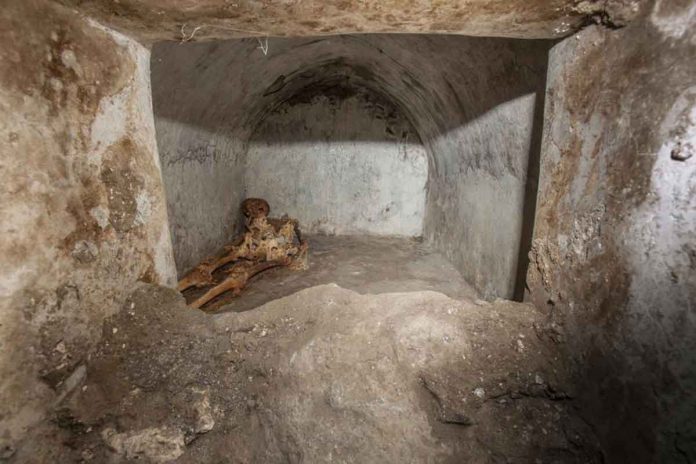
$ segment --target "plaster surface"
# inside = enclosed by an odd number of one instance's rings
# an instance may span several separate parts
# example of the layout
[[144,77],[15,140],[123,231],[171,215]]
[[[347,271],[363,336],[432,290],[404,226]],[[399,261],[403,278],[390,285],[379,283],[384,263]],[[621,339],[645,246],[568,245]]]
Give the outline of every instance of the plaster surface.
[[592,27],[554,47],[551,53],[541,163],[540,187],[530,268],[528,276],[529,299],[541,308],[546,308],[574,352],[584,414],[597,430],[609,462],[692,462],[696,457],[695,397],[696,385],[696,314],[693,307],[696,300],[696,158],[694,152],[696,145],[696,46],[694,2],[679,3],[659,1],[642,12],[642,20],[615,32]]
[[270,202],[274,216],[286,214],[301,221],[303,232],[337,235],[356,234],[422,236],[428,162],[426,152],[412,126],[402,113],[389,102],[370,93],[334,87],[331,94],[306,95],[288,100],[267,115],[250,139],[245,172],[247,197],[262,197]]
[[[488,298],[513,296],[518,267],[525,268],[526,260],[518,261],[524,225],[533,219],[524,212],[525,197],[537,181],[526,176],[535,159],[535,111],[541,107],[548,42],[432,35],[348,35],[344,36],[270,40],[265,53],[254,38],[210,43],[161,43],[154,46],[152,58],[153,93],[158,142],[166,185],[177,266],[181,273],[231,240],[227,229],[232,208],[255,176],[243,174],[250,138],[266,119],[294,98],[335,95],[337,89],[366,92],[387,103],[406,118],[427,152],[428,176],[422,235],[458,267],[463,276]],[[348,201],[330,211],[346,230],[366,230],[353,214],[356,203]],[[287,176],[279,185],[292,186],[291,178],[309,176],[307,170],[285,172],[267,169],[268,175]],[[373,205],[365,201],[362,206],[373,213],[386,209],[386,196]],[[324,217],[318,213],[319,198],[302,200],[316,206],[307,226]],[[228,151],[220,154],[220,139],[227,140]],[[208,235],[203,234],[201,218],[210,226]],[[308,150],[323,150],[315,140]],[[305,126],[298,126],[293,136],[299,137]],[[396,182],[399,175],[390,180],[383,176],[381,182]],[[226,208],[217,199],[223,191]],[[298,202],[277,195],[277,201]],[[199,155],[180,157],[177,153],[195,153]],[[271,140],[278,135],[268,134],[265,138]],[[371,159],[385,159],[372,154]]]
[[[461,126],[439,135],[431,142],[434,153],[441,153],[442,164],[435,175],[429,178],[425,237],[462,271],[469,282],[488,298],[497,296],[513,298],[520,266],[526,269],[527,261],[519,258],[520,250],[527,246],[523,232],[524,224],[533,220],[527,214],[524,203],[535,200],[526,193],[529,188],[534,189],[536,180],[527,176],[529,167],[534,170],[538,154],[534,140],[540,136],[539,128],[540,122],[535,116],[535,109],[543,100],[541,86],[544,80],[540,78],[535,91],[504,102]],[[534,76],[529,76],[525,85],[533,86]],[[491,91],[487,88],[481,92]]]
[[[169,230],[174,246],[177,269],[181,275],[213,251],[232,241],[240,226],[241,217],[238,207],[245,197],[244,158],[240,142],[221,132],[215,132],[163,118],[155,118],[169,220]],[[157,95],[166,90],[161,88]]]
[[136,42],[79,17],[64,8],[41,0],[5,4],[0,12],[0,134],[0,246],[0,454],[0,459],[10,456],[29,428],[52,413],[53,406],[72,391],[86,372],[83,364],[100,335],[102,321],[119,307],[136,281],[173,284],[175,276],[154,133],[149,82],[149,52]]

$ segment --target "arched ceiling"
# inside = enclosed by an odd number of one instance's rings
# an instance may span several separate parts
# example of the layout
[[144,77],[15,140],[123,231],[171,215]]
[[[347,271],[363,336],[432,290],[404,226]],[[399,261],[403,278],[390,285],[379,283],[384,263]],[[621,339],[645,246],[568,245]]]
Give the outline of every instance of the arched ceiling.
[[543,41],[513,41],[505,39],[407,35],[352,35],[305,39],[270,39],[266,55],[254,39],[235,40],[210,43],[179,44],[172,42],[157,44],[153,51],[152,66],[154,107],[157,117],[203,128],[210,133],[223,132],[244,142],[267,110],[309,87],[336,83],[367,88],[389,99],[408,116],[424,143],[465,123],[501,103],[535,91],[536,83],[545,71],[543,58],[549,44]]
[[556,38],[566,36],[589,22],[620,24],[634,15],[639,0],[361,0],[119,0],[56,0],[65,5],[75,7],[90,17],[147,43],[163,40],[181,40],[185,41],[257,36],[287,36],[291,37],[354,33],[448,33],[478,36],[525,38]]
[[244,194],[245,168],[249,142],[255,128],[271,110],[286,101],[324,92],[331,94],[341,88],[365,88],[389,101],[407,116],[426,149],[429,162],[424,230],[425,238],[443,253],[486,295],[510,295],[514,285],[525,189],[533,132],[534,108],[541,108],[548,51],[552,41],[413,34],[364,34],[306,38],[270,38],[262,49],[255,38],[199,43],[161,42],[154,46],[151,60],[153,98],[158,143],[175,229],[183,232],[179,242],[185,244],[187,256],[199,256],[228,234],[230,204],[237,205]]

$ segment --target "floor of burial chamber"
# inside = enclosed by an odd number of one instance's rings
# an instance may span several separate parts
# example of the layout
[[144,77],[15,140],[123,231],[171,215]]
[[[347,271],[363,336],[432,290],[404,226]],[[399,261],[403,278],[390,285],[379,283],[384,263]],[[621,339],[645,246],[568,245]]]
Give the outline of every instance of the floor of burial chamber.
[[[455,299],[477,299],[477,293],[445,258],[417,239],[400,237],[310,235],[306,237],[309,243],[309,268],[301,272],[282,267],[270,269],[254,276],[239,297],[230,292],[223,294],[203,307],[204,311],[213,313],[226,312],[242,312],[256,308],[270,301],[284,297],[306,288],[332,283],[362,294],[375,294],[395,292],[426,291],[436,291]],[[202,295],[208,288],[185,290],[186,300],[190,302]],[[224,278],[224,267],[215,275]]]

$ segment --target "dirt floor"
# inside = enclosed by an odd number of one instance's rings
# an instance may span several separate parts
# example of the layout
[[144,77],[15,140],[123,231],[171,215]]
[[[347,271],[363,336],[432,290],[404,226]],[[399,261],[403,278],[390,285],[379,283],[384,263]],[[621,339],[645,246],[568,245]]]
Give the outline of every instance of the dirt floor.
[[65,381],[63,398],[55,405],[53,416],[11,457],[11,462],[51,462],[308,463],[576,463],[601,462],[593,434],[574,412],[572,399],[575,394],[559,350],[557,327],[548,327],[533,306],[499,300],[493,303],[451,298],[441,293],[425,291],[362,295],[334,284],[311,287],[250,311],[209,314],[187,308],[181,295],[170,289],[142,284],[103,328],[103,340],[94,354]]
[[[456,299],[469,298],[475,300],[477,293],[448,261],[416,239],[392,237],[310,235],[306,237],[309,243],[309,270],[299,272],[283,268],[270,269],[254,277],[241,296],[236,298],[230,293],[224,294],[204,307],[205,312],[245,311],[255,308],[269,301],[290,295],[302,289],[324,284],[335,283],[344,288],[353,290],[362,294],[427,290],[437,291]],[[188,302],[192,301],[208,289],[190,289],[184,293]],[[222,279],[225,275],[223,267],[216,275]]]

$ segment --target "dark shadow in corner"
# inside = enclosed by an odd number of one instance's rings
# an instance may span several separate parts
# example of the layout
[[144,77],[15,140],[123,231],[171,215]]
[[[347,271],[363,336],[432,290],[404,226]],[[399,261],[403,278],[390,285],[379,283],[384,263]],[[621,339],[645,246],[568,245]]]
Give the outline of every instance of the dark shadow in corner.
[[[535,102],[528,162],[521,232],[513,297],[515,301],[523,301],[526,284],[526,276],[529,264],[529,253],[531,249],[534,229],[540,170],[540,158],[544,123],[545,99],[547,72],[545,72],[541,78],[535,97]],[[544,69],[548,70],[548,52]]]

